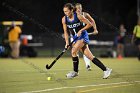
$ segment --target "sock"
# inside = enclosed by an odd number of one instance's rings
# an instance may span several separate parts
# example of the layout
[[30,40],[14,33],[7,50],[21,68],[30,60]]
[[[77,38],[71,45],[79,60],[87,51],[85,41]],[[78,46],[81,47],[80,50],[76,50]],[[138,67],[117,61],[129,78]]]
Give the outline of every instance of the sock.
[[96,58],[93,58],[92,62],[97,66],[104,71],[106,71],[106,68],[102,62]]
[[73,69],[75,72],[79,72],[78,71],[79,60],[78,56],[76,57],[72,57],[73,63]]
[[83,54],[83,58],[85,62],[86,66],[86,69],[89,65],[90,67],[90,60],[84,55]]
[[140,62],[140,52],[138,55],[138,59]]

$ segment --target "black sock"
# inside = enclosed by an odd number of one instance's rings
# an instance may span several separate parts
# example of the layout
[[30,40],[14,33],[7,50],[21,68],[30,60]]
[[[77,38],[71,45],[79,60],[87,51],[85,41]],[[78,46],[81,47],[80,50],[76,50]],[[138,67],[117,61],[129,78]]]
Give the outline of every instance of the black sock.
[[104,71],[106,71],[106,68],[102,62],[96,58],[95,57],[92,61],[94,64]]
[[79,58],[78,57],[72,57],[73,63],[73,70],[76,72],[78,72]]
[[138,59],[140,62],[140,51],[138,55]]

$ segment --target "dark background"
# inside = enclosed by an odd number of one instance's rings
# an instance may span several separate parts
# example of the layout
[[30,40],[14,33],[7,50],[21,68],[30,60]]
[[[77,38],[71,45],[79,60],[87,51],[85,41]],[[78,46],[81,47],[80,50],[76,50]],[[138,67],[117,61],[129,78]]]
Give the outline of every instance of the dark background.
[[[5,1],[1,1],[0,8],[0,21],[11,20],[22,20],[24,23],[23,29],[23,33],[42,33],[41,29],[35,23],[28,19],[33,19],[37,22],[43,25],[51,30],[58,32],[64,32],[62,31],[61,18],[64,16],[63,11],[63,5],[68,2],[72,3],[76,3],[78,2],[82,4],[85,11],[87,11],[91,14],[94,14],[100,18],[102,18],[104,21],[113,25],[116,27],[118,27],[120,23],[124,23],[126,27],[128,30],[127,31],[131,33],[135,24],[137,19],[136,10],[137,1],[135,0],[9,0]],[[26,16],[30,17],[29,18],[25,18],[20,15],[17,13],[13,12],[13,10],[14,9],[22,13]],[[11,10],[8,8],[10,7],[14,8],[12,10]],[[7,3],[6,4],[6,5],[3,4]],[[107,31],[104,29],[103,29],[103,30]]]
[[[127,29],[126,38],[127,44],[126,42],[125,48],[126,52],[130,52],[125,56],[129,55],[136,54],[132,49],[134,49],[130,44],[130,42],[134,26],[137,24],[137,0],[0,0],[0,22],[5,21],[24,21],[24,25],[20,28],[22,28],[22,34],[29,34],[33,35],[33,40],[28,42],[43,43],[43,47],[34,47],[38,50],[36,51],[41,51],[41,55],[45,54],[45,57],[47,53],[49,57],[50,56],[56,56],[61,52],[64,47],[65,43],[63,38],[62,37],[63,30],[62,27],[61,20],[64,15],[63,10],[63,5],[66,3],[81,3],[83,6],[83,11],[85,11],[89,13],[95,20],[99,33],[97,36],[90,36],[90,40],[94,39],[104,41],[114,41],[115,36],[118,32],[119,25],[122,23],[124,24],[126,29]],[[114,47],[98,46],[91,46],[91,50],[95,55],[99,55],[95,53],[101,53],[108,51],[108,49],[112,51],[112,48],[114,51]],[[0,34],[2,33],[1,30],[5,31],[0,27]],[[93,47],[96,50],[92,51]],[[102,52],[101,52],[101,48],[103,50]]]

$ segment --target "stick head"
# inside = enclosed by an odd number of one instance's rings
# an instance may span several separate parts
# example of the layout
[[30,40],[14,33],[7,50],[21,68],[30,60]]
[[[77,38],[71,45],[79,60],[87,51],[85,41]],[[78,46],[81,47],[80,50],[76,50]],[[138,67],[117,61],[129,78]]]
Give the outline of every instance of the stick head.
[[49,65],[47,63],[46,68],[46,69],[50,69]]

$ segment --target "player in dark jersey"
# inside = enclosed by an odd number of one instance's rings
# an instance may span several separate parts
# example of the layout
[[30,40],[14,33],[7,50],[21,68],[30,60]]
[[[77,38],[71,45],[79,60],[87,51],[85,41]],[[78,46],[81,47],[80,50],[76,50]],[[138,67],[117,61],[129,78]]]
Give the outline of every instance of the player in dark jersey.
[[137,23],[137,24],[134,28],[132,37],[131,42],[131,43],[136,45],[138,48],[137,47],[138,51],[138,57],[137,55],[139,62],[140,60],[140,18],[138,18]]
[[[68,40],[69,34],[67,33],[71,33],[74,40],[77,36],[78,38],[78,40],[76,40],[72,47],[71,54],[72,54],[73,66],[73,70],[75,70],[67,74],[68,79],[69,78],[72,78],[78,76],[78,69],[79,59],[77,55],[80,50],[86,57],[87,57],[97,66],[104,71],[104,75],[103,77],[104,79],[109,77],[111,73],[112,69],[110,69],[104,66],[104,64],[94,56],[93,56],[88,47],[89,39],[88,34],[86,30],[90,28],[91,26],[92,28],[92,23],[90,23],[90,21],[86,19],[83,15],[79,14],[77,14],[74,10],[74,8],[72,4],[70,3],[68,3],[64,5],[63,10],[65,15],[62,19],[63,28],[64,32],[65,41],[66,43],[65,47],[67,47],[69,44],[69,38]],[[87,25],[83,26],[83,24],[84,23]]]
[[123,24],[121,24],[120,27],[119,33],[117,37],[117,44],[118,42],[117,47],[117,57],[118,59],[122,59],[123,57],[124,48],[125,40],[125,36],[126,30]]

